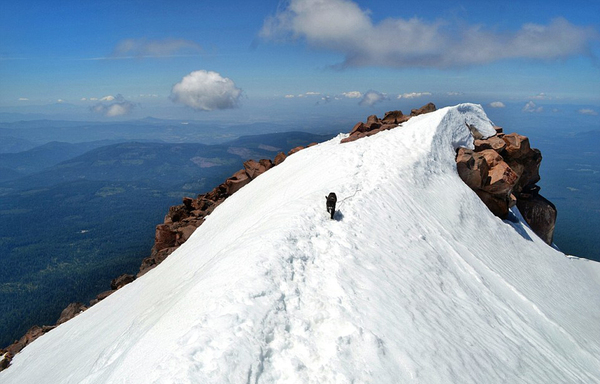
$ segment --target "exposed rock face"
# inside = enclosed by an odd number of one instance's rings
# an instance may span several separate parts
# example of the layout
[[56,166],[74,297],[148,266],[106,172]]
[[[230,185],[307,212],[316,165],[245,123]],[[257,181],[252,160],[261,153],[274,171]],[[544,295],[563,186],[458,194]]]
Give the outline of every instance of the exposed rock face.
[[534,232],[548,244],[552,244],[557,214],[556,207],[548,200],[539,194],[539,187],[536,186],[530,190],[525,190],[520,194],[516,204],[525,219]]
[[496,135],[484,139],[479,132],[475,132],[469,127],[475,139],[475,151],[461,147],[457,152],[457,170],[463,181],[476,192],[492,213],[503,219],[507,218],[511,207],[516,205],[528,224],[539,237],[551,245],[556,218],[556,210],[553,204],[538,194],[539,188],[535,184],[540,180],[539,169],[542,158],[539,150],[531,148],[527,137],[513,133],[504,135],[502,128],[496,127]]
[[436,106],[432,103],[428,103],[420,108],[411,110],[411,116],[417,116],[419,115],[428,113],[433,112],[436,110]]
[[135,280],[135,276],[130,274],[123,274],[116,278],[111,281],[111,289],[113,290],[117,290],[130,283],[134,281]]
[[67,306],[61,313],[60,317],[56,323],[57,326],[73,318],[79,314],[87,309],[87,308],[83,303],[77,302],[76,303],[72,303]]

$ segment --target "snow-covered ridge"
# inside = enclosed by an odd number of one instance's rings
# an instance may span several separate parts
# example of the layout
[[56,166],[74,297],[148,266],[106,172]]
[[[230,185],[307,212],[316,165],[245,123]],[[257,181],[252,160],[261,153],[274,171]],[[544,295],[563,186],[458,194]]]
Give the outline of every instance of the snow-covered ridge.
[[[213,212],[191,238],[159,266],[70,321],[36,340],[15,357],[12,368],[0,373],[1,383],[221,383],[258,382],[341,383],[352,382],[392,383],[414,381],[421,383],[588,383],[600,381],[600,265],[580,259],[570,259],[545,244],[522,223],[505,222],[492,215],[475,194],[458,177],[454,160],[456,147],[473,145],[465,120],[480,130],[492,127],[480,106],[464,104],[413,118],[402,127],[342,145],[337,138],[296,153],[231,196]],[[337,192],[339,213],[331,221],[325,211],[324,196],[331,191]]]

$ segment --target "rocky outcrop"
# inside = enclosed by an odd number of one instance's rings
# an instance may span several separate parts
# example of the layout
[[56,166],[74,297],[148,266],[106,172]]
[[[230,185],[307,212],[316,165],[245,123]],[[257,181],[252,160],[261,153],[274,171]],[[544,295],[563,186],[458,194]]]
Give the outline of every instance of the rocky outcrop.
[[354,141],[361,138],[371,136],[385,130],[396,128],[414,116],[435,111],[436,107],[433,103],[429,103],[418,109],[413,109],[410,116],[405,115],[399,110],[386,112],[382,120],[375,115],[368,116],[366,123],[360,122],[356,124],[350,132],[349,136],[341,141],[343,143]]
[[77,302],[69,304],[62,312],[60,316],[56,323],[56,327],[57,326],[75,317],[87,309],[87,307],[83,303]]
[[44,334],[55,328],[56,326],[34,326],[29,329],[25,335],[3,350],[0,350],[0,371],[7,368],[15,355],[32,342]]
[[496,126],[496,135],[484,139],[474,127],[469,127],[475,139],[474,144],[475,149],[459,148],[456,155],[457,170],[462,180],[473,189],[494,215],[504,219],[508,218],[510,208],[516,204],[524,219],[536,234],[546,242],[551,245],[556,219],[556,208],[547,200],[539,194],[539,187],[535,184],[540,180],[539,169],[542,158],[540,151],[531,147],[527,137],[515,133],[504,134],[502,128]]

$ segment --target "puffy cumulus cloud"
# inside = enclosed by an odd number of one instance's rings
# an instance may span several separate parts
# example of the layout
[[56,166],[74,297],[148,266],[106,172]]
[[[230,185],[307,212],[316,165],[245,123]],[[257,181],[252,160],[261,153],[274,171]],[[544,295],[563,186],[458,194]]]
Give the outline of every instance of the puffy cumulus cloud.
[[211,71],[202,70],[198,70],[187,75],[178,83],[173,86],[170,97],[173,102],[180,103],[197,110],[211,111],[217,109],[228,109],[238,107],[242,93],[242,89],[238,88],[231,79],[222,77],[219,73]]
[[430,96],[433,94],[429,92],[413,92],[411,93],[406,93],[398,95],[397,99],[401,99],[403,98],[407,99],[418,98],[424,96]]
[[17,100],[20,101],[29,101],[29,98],[21,97]]
[[364,106],[372,106],[378,103],[387,99],[387,98],[384,94],[377,91],[371,90],[367,92],[366,92],[363,97],[359,103],[359,105]]
[[305,95],[310,96],[319,95],[322,93],[318,92],[306,92]]
[[342,95],[343,96],[347,98],[360,98],[363,96],[361,92],[357,91],[351,91],[349,92],[343,92]]
[[100,100],[107,101],[115,101],[114,103],[108,104],[102,103],[98,103],[90,107],[90,110],[95,113],[108,117],[113,117],[126,115],[130,114],[135,107],[135,104],[127,100],[120,94],[114,97],[112,96],[103,98]]
[[594,28],[577,26],[562,18],[555,19],[545,25],[537,24],[525,24],[517,31],[503,33],[485,29],[482,25],[468,26],[456,25],[448,21],[429,22],[415,17],[410,19],[390,18],[374,23],[368,10],[361,9],[358,4],[350,0],[291,0],[274,15],[265,20],[259,35],[265,40],[284,41],[302,40],[312,47],[340,53],[345,57],[339,67],[349,67],[381,66],[386,67],[434,67],[438,68],[457,67],[489,63],[500,60],[520,58],[542,60],[549,60],[587,54],[591,51],[590,44],[600,36]]
[[495,108],[505,108],[505,104],[503,102],[499,101],[494,101],[489,104],[490,107]]
[[132,57],[140,58],[147,57],[164,57],[171,56],[175,54],[188,54],[197,53],[202,50],[199,44],[189,40],[179,39],[164,39],[160,40],[138,39],[131,38],[120,41],[116,46],[111,57],[121,58]]
[[296,96],[292,94],[288,94],[283,97],[285,98],[293,98]]
[[579,114],[588,115],[599,115],[597,114],[599,113],[592,109],[579,109],[578,112]]
[[522,109],[522,112],[531,113],[539,113],[543,111],[543,107],[541,106],[538,107],[533,101],[528,101]]
[[110,95],[100,98],[100,101],[111,101],[115,100],[115,97],[111,95]]

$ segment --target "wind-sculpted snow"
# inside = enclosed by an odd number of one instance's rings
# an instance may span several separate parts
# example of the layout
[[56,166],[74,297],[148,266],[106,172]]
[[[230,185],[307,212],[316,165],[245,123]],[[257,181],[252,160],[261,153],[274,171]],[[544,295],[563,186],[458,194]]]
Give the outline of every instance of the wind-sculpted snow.
[[[521,221],[500,221],[457,176],[454,147],[473,145],[466,121],[485,134],[492,127],[480,106],[466,104],[412,118],[401,127],[340,146],[342,136],[294,154],[227,199],[186,242],[161,265],[72,320],[36,340],[16,356],[11,367],[0,374],[1,383],[402,383],[589,383],[600,382],[600,266],[594,262],[566,257],[537,238]],[[325,208],[325,196],[333,190],[338,195],[337,214],[331,221]]]

